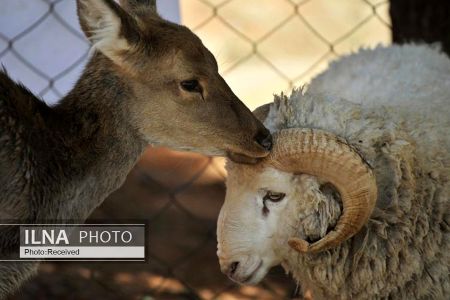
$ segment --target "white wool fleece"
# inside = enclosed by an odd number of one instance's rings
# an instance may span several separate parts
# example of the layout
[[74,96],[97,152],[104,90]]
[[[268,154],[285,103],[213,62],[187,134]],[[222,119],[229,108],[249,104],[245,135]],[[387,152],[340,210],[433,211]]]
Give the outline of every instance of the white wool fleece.
[[[315,299],[377,299],[387,297],[394,299],[446,299],[450,293],[450,120],[450,59],[438,50],[424,45],[405,45],[401,46],[379,47],[372,50],[363,50],[340,59],[313,80],[306,90],[294,90],[290,96],[277,96],[264,123],[272,132],[282,129],[305,127],[322,129],[343,137],[358,150],[373,168],[377,179],[379,195],[375,210],[366,227],[352,239],[335,249],[316,255],[301,255],[285,247],[278,249],[284,265],[303,286],[312,289]],[[289,238],[282,233],[290,230],[280,225],[278,232],[282,241]]]

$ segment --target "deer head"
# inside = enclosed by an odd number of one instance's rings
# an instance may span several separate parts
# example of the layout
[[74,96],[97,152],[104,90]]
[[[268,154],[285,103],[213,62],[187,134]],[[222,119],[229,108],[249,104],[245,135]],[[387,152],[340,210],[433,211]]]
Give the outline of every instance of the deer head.
[[131,121],[149,143],[157,143],[177,149],[197,151],[209,155],[227,155],[233,160],[241,162],[253,162],[258,158],[266,156],[272,145],[271,134],[237,97],[219,74],[217,63],[214,57],[202,43],[200,39],[187,28],[164,20],[157,15],[153,0],[122,0],[120,5],[111,0],[78,0],[78,11],[81,27],[92,44],[95,51],[107,57],[109,63],[114,65],[114,69],[129,88],[127,98]]

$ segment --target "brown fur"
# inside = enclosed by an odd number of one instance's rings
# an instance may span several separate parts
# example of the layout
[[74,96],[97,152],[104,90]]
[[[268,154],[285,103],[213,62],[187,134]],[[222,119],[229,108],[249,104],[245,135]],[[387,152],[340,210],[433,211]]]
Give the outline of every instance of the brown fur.
[[[260,145],[262,140],[271,136],[265,128],[233,93],[218,73],[216,60],[196,36],[186,28],[163,20],[156,15],[149,1],[121,1],[127,12],[111,0],[78,0],[78,11],[82,28],[91,40],[96,50],[74,89],[56,106],[50,107],[38,99],[24,87],[13,82],[4,71],[0,73],[0,195],[0,219],[18,222],[50,222],[83,221],[109,194],[120,186],[148,143],[153,143],[215,155],[232,154],[252,158],[265,156],[269,151]],[[37,269],[35,264],[3,263],[0,267],[0,299],[14,290]],[[19,238],[17,228],[3,227],[0,231],[0,255],[4,258],[17,256]],[[182,80],[198,79],[203,93],[188,92],[179,87]]]

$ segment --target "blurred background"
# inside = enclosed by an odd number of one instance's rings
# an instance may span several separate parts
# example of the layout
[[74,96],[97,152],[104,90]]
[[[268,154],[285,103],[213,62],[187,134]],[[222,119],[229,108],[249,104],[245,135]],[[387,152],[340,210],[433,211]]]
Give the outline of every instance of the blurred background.
[[[226,172],[223,159],[171,151],[167,149],[150,147],[122,187],[108,198],[92,215],[91,219],[104,219],[118,223],[122,220],[147,220],[150,227],[148,239],[149,257],[147,263],[43,263],[38,276],[29,281],[20,292],[10,299],[295,299],[303,299],[300,287],[279,268],[275,268],[260,285],[248,287],[235,285],[220,273],[216,253],[216,219],[224,197]],[[221,73],[238,96],[252,109],[272,101],[273,93],[288,92],[294,87],[306,85],[312,77],[325,69],[330,61],[364,47],[414,41],[440,42],[445,50],[450,49],[450,4],[444,0],[420,1],[394,0],[263,0],[159,0],[157,9],[163,17],[192,29],[217,58]],[[76,15],[76,0],[0,0],[0,61],[13,79],[20,81],[50,104],[54,104],[71,89],[89,58],[89,45],[79,27]]]

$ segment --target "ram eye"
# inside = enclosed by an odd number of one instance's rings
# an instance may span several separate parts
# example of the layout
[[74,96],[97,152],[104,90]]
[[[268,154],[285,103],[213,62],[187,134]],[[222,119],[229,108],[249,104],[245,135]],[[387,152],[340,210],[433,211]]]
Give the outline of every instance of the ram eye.
[[191,80],[186,80],[181,82],[180,85],[182,89],[188,92],[195,93],[202,93],[202,88],[198,80],[193,79]]
[[278,202],[284,199],[285,195],[285,193],[280,193],[269,191],[268,191],[264,197],[263,200],[268,200],[274,202]]

